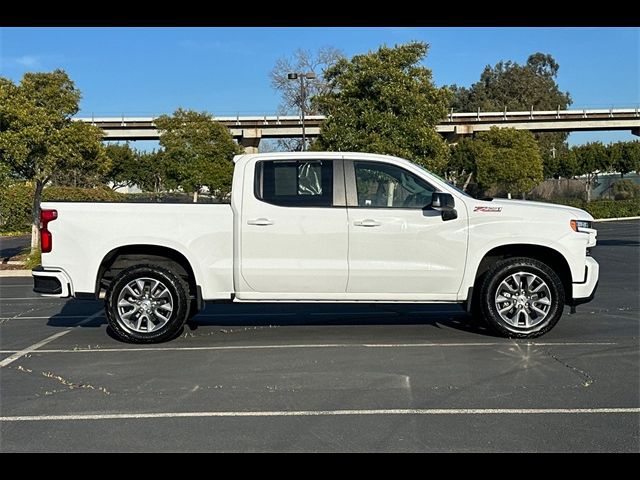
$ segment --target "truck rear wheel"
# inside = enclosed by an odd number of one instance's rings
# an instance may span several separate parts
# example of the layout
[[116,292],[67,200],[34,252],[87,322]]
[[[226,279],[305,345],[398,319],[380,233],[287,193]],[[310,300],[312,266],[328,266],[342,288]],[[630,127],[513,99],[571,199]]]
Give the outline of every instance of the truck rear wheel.
[[190,308],[189,288],[185,281],[172,270],[155,265],[135,265],[124,270],[112,281],[106,294],[105,309],[109,325],[117,337],[123,341],[133,343],[155,343],[169,340],[177,334],[187,319]]
[[565,301],[563,284],[557,274],[547,265],[537,260],[524,257],[508,258],[498,263],[484,276],[480,289],[479,303],[481,312],[489,327],[502,336],[513,338],[534,338],[543,335],[554,327],[562,315]]

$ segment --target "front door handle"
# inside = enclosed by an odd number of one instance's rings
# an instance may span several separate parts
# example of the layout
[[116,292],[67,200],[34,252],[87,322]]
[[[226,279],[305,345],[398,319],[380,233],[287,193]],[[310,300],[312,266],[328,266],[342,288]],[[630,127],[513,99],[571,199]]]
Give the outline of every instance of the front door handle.
[[266,218],[259,218],[255,219],[246,221],[248,225],[265,226],[273,225],[275,223],[274,222]]
[[356,221],[354,222],[354,226],[369,227],[374,227],[381,226],[381,223],[376,221],[372,219],[364,219],[366,220]]

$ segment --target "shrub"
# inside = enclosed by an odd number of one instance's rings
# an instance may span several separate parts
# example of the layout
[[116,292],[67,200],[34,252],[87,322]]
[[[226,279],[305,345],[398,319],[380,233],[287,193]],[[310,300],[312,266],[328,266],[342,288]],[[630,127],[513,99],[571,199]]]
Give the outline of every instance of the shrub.
[[43,194],[43,201],[66,201],[89,202],[107,202],[122,201],[126,198],[126,194],[114,191],[107,187],[90,188],[68,187],[49,187],[44,189]]
[[0,231],[25,232],[29,231],[31,223],[31,217],[33,198],[33,186],[26,183],[16,183],[5,188],[0,189]]
[[608,218],[614,218],[640,216],[640,203],[637,199],[623,200],[595,200],[590,202],[574,199],[560,199],[556,198],[549,201],[553,203],[561,204],[583,209],[590,213],[595,219]]
[[549,201],[554,198],[570,199],[583,199],[586,195],[584,182],[582,180],[574,179],[547,179],[532,189],[527,198],[545,201]]
[[[0,232],[29,232],[32,219],[33,198],[34,188],[30,182],[16,183],[0,190]],[[106,187],[87,189],[75,187],[46,187],[43,192],[43,201],[121,201],[126,198],[126,194],[116,192]]]
[[612,190],[615,200],[626,200],[640,197],[640,185],[628,179],[624,179],[616,182],[612,185]]
[[[192,195],[188,193],[149,193],[127,194],[114,191],[106,187],[96,188],[62,187],[46,187],[43,192],[43,201],[108,202],[164,203],[192,203]],[[0,188],[0,233],[9,232],[17,232],[28,233],[31,227],[33,195],[33,184],[23,182]],[[226,203],[210,196],[200,195],[197,203]]]
[[595,218],[614,218],[625,217],[640,216],[640,202],[637,200],[631,199],[629,200],[601,200],[593,201],[586,205],[586,210]]

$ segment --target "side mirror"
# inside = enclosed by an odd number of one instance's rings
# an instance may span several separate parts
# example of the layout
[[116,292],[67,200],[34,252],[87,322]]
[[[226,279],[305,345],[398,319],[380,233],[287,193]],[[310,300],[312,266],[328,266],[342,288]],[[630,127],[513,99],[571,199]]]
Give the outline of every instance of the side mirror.
[[432,195],[432,200],[431,207],[432,209],[440,211],[442,215],[442,219],[445,221],[450,220],[457,218],[457,212],[455,209],[455,203],[454,198],[451,194],[442,192],[434,192]]

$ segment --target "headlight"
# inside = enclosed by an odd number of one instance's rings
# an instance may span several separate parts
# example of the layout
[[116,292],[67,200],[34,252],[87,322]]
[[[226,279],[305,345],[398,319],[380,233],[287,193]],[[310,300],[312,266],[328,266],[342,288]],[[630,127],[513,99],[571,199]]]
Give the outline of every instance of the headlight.
[[587,229],[592,229],[592,222],[590,221],[578,220],[570,220],[570,226],[573,231],[578,232],[589,233],[584,230]]

